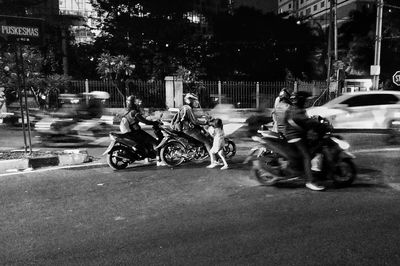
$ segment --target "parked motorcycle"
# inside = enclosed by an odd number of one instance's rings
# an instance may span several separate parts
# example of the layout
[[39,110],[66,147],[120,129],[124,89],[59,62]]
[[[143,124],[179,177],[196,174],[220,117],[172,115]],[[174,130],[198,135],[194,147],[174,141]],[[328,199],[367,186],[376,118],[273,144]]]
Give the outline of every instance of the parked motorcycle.
[[[129,165],[137,161],[143,160],[147,158],[154,159],[157,155],[157,150],[153,149],[152,145],[143,145],[139,139],[135,139],[134,134],[112,132],[109,134],[111,141],[106,151],[102,154],[107,156],[107,162],[110,167],[115,170],[120,170],[124,169]],[[158,143],[163,139],[163,135],[161,132],[161,125],[155,125],[152,127],[156,136],[157,137],[153,139]]]
[[[245,162],[252,162],[252,173],[261,184],[269,186],[284,182],[290,182],[301,179],[303,173],[301,156],[292,145],[287,142],[283,135],[269,130],[258,130],[259,135],[251,138],[260,145],[252,149],[250,155],[246,158]],[[314,174],[319,178],[332,180],[336,186],[350,186],[356,178],[356,168],[353,159],[356,157],[346,150],[350,147],[350,144],[337,135],[332,134],[333,128],[327,120],[319,117],[319,122],[324,125],[324,131],[309,133],[308,137],[312,158],[312,169]]]
[[[172,167],[178,166],[184,162],[189,161],[200,161],[206,159],[209,155],[203,143],[197,140],[181,131],[176,131],[165,127],[162,129],[164,136],[164,138],[158,146],[160,149],[160,156],[163,162]],[[236,153],[236,146],[234,142],[230,138],[225,138],[225,142],[224,153],[226,158],[232,158]],[[207,131],[202,128],[203,133],[208,137],[212,144],[212,137]]]

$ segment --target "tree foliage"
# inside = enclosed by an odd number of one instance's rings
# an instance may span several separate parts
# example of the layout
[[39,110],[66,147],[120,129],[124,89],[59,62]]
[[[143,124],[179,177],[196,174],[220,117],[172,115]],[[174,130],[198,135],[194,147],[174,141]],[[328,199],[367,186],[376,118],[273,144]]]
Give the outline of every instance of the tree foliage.
[[[370,70],[370,66],[374,64],[374,57],[376,26],[376,8],[366,8],[351,12],[349,21],[345,22],[339,29],[339,47],[341,52],[341,56],[348,65],[347,73],[354,75],[369,75]],[[381,47],[381,76],[383,80],[390,79],[394,72],[399,69],[400,63],[400,32],[400,10],[391,8],[385,6],[383,10],[383,19]],[[385,1],[385,3],[390,3],[390,1]]]
[[184,72],[196,78],[223,79],[272,80],[284,79],[289,72],[302,79],[315,78],[320,78],[321,72],[318,64],[320,60],[315,58],[315,52],[320,45],[321,39],[315,36],[307,24],[298,25],[294,19],[287,20],[273,14],[263,14],[253,9],[247,8],[241,8],[233,14],[225,13],[191,13],[201,15],[207,24],[203,25],[191,23],[185,14],[193,9],[191,1],[176,0],[170,1],[143,0],[135,2],[124,0],[113,1],[107,0],[99,0],[95,5],[98,12],[103,18],[100,28],[102,33],[93,45],[102,53],[109,53],[113,55],[123,55],[133,59],[136,67],[132,78],[147,80],[162,79],[166,76]]
[[[70,78],[65,76],[56,74],[54,70],[55,64],[54,55],[50,54],[46,57],[43,57],[42,53],[38,50],[33,48],[24,47],[22,51],[23,67],[22,67],[21,63],[17,64],[15,53],[10,51],[2,52],[0,55],[0,85],[5,88],[7,104],[17,99],[18,95],[18,73],[20,73],[20,82],[22,82],[24,78],[26,89],[28,90],[34,95],[37,102],[39,102],[38,97],[43,96],[49,97],[49,94],[62,92],[67,89]],[[19,52],[18,54],[19,61],[21,62]]]
[[30,8],[35,7],[40,4],[42,4],[47,0],[2,0],[4,1],[0,1],[0,14],[3,15],[14,15],[12,16],[19,15],[27,15],[27,12]]

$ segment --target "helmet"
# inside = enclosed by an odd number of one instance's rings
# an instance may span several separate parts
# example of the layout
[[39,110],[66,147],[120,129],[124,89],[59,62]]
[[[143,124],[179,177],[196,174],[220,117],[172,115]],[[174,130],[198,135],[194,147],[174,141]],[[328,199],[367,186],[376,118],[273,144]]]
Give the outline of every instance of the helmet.
[[311,94],[305,91],[299,91],[294,93],[293,93],[291,97],[289,98],[292,100],[293,104],[301,108],[304,108],[305,104],[307,100],[311,95]]
[[195,94],[189,93],[187,93],[184,98],[185,100],[196,101],[198,100],[198,98]]
[[284,88],[280,91],[279,96],[282,100],[284,98],[288,99],[290,98],[290,94],[286,88]]
[[127,107],[130,109],[135,109],[136,107],[135,103],[136,97],[133,95],[131,95],[126,98]]
[[309,92],[303,91],[296,91],[298,92],[294,92],[290,98],[294,100],[304,100],[304,101],[308,99],[311,95]]

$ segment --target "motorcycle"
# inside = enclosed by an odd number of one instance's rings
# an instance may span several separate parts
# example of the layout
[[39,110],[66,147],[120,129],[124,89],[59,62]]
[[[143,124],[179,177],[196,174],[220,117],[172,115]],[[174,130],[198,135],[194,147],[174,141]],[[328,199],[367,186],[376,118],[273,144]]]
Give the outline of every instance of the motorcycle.
[[114,129],[112,122],[101,119],[87,119],[78,121],[72,118],[66,117],[56,117],[46,116],[36,123],[35,129],[38,134],[39,141],[44,145],[52,147],[57,146],[65,146],[88,145],[96,145],[104,141],[110,131]]
[[[110,167],[115,170],[120,170],[125,169],[128,165],[138,161],[146,159],[146,158],[155,159],[157,155],[157,150],[153,149],[152,145],[147,145],[150,147],[147,147],[141,143],[139,139],[135,139],[135,135],[126,133],[111,132],[109,135],[111,141],[108,147],[102,155],[107,155],[107,162]],[[157,138],[153,137],[158,144],[163,138],[160,125],[155,125],[152,127]]]
[[[292,182],[296,180],[306,181],[301,178],[303,174],[302,157],[291,144],[289,144],[283,135],[269,130],[258,130],[259,135],[251,138],[260,145],[253,148],[244,163],[252,162],[252,173],[261,184],[269,186],[275,185],[279,183]],[[332,180],[335,185],[341,187],[348,186],[352,184],[356,178],[356,168],[353,160],[355,156],[346,150],[350,147],[350,144],[337,135],[332,134],[333,129],[328,120],[320,117],[318,119],[323,126],[324,130],[317,132],[312,131],[308,132],[307,138],[311,152],[313,174],[320,179]]]
[[[164,137],[160,144],[156,147],[160,149],[160,156],[163,162],[172,167],[178,166],[183,163],[189,161],[201,161],[207,158],[209,155],[204,144],[196,139],[188,135],[183,132],[174,130],[165,127],[162,129]],[[226,158],[232,158],[236,153],[236,146],[234,142],[230,138],[225,138],[224,154]],[[205,129],[201,127],[203,134],[206,135],[210,142],[212,143],[212,137]]]

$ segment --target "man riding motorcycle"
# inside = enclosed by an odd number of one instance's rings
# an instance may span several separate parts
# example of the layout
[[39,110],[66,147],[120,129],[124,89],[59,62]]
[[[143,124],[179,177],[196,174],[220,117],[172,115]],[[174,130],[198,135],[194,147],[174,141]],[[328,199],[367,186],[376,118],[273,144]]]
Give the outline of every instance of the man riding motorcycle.
[[[151,121],[144,118],[140,111],[141,99],[134,97],[136,96],[130,95],[126,100],[127,107],[123,116],[121,120],[120,127],[120,131],[129,135],[134,135],[137,140],[144,145],[144,147],[148,155],[152,152],[156,151],[157,144],[156,139],[146,132],[140,128],[139,122],[149,125],[155,126],[161,123],[157,121]],[[162,165],[160,160],[158,154],[156,155],[157,161],[157,166]]]
[[215,159],[214,154],[210,152],[212,146],[210,141],[202,132],[200,126],[208,124],[200,121],[194,116],[193,108],[198,106],[198,98],[194,95],[190,93],[187,93],[184,98],[185,104],[180,108],[179,113],[182,125],[182,131],[186,134],[203,143],[205,146],[210,156],[210,165],[206,168],[213,168],[218,165]]
[[312,129],[318,130],[319,123],[313,119],[309,118],[306,113],[305,106],[307,99],[311,95],[307,92],[303,91],[298,91],[293,94],[291,98],[293,105],[289,107],[285,114],[284,124],[284,128],[285,136],[287,140],[290,144],[295,146],[301,155],[303,160],[303,164],[304,172],[306,180],[306,187],[312,190],[319,191],[323,190],[326,188],[317,184],[315,179],[313,176],[311,168],[311,158],[309,150],[307,143],[307,132]]

